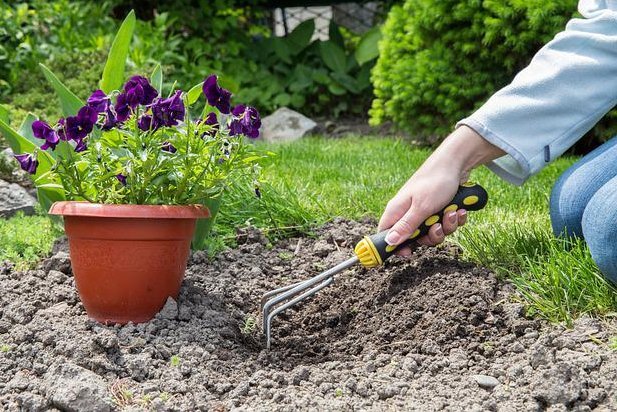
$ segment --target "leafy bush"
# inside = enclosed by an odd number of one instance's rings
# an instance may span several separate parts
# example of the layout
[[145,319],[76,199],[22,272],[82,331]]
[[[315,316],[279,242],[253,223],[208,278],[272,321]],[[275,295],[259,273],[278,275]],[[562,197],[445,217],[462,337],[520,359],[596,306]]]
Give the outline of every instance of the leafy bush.
[[312,19],[299,24],[287,37],[270,37],[262,39],[250,51],[248,60],[255,63],[248,65],[248,70],[257,70],[260,75],[248,77],[241,75],[237,76],[246,84],[241,93],[242,99],[249,101],[261,108],[271,111],[281,106],[289,106],[310,115],[321,115],[338,117],[342,113],[358,115],[364,115],[369,104],[371,95],[370,72],[377,54],[377,41],[381,35],[378,28],[373,29],[360,38],[346,40],[337,24],[331,23],[329,29],[330,39],[326,41],[317,40],[310,42],[316,26]]
[[[33,0],[17,3],[0,0],[0,95],[6,95],[28,89],[32,84],[28,76],[23,73],[37,71],[37,63],[69,54],[74,58],[76,50],[83,54],[104,49],[109,36],[105,34],[110,26],[114,27],[114,20],[108,17],[109,9],[105,3],[98,5],[83,1],[56,0],[52,1],[40,0]],[[70,60],[74,64],[78,60]]]
[[[136,32],[137,37],[147,38],[149,42],[136,45],[130,57],[137,63],[144,62],[135,55],[148,56],[162,63],[166,75],[177,78],[181,86],[189,86],[198,82],[208,73],[213,72],[220,74],[222,84],[237,94],[239,99],[258,107],[261,111],[270,112],[281,106],[289,106],[309,115],[365,114],[370,104],[371,89],[369,74],[377,54],[376,44],[380,34],[379,30],[374,30],[362,37],[348,33],[333,24],[330,28],[330,42],[310,41],[315,28],[313,21],[304,22],[285,38],[271,37],[266,10],[258,7],[262,0],[181,0],[173,2],[154,0],[139,2],[121,0],[116,2],[115,11],[120,17],[129,8],[136,8],[137,16],[147,21]],[[148,28],[156,31],[145,36]],[[159,14],[151,12],[156,9]]]
[[398,126],[430,142],[437,136],[447,134],[456,121],[468,115],[473,109],[478,107],[493,93],[508,83],[519,70],[526,66],[537,50],[563,28],[576,10],[577,0],[557,0],[548,2],[540,0],[406,0],[403,5],[393,7],[385,24],[383,41],[380,46],[380,55],[372,76],[376,96],[370,112],[372,123],[377,124],[392,119]]
[[[313,22],[306,22],[284,38],[271,37],[266,11],[257,7],[261,0],[181,0],[170,2],[159,0],[111,0],[103,3],[72,0],[25,0],[19,3],[6,3],[0,0],[0,101],[10,107],[11,123],[17,127],[31,111],[45,118],[59,118],[55,96],[37,65],[40,61],[64,79],[66,86],[81,98],[85,98],[101,74],[100,69],[112,39],[110,35],[120,24],[115,18],[123,18],[130,8],[136,8],[138,18],[127,66],[130,72],[148,76],[159,61],[165,77],[177,79],[177,87],[188,89],[202,80],[208,73],[218,73],[223,86],[238,94],[237,98],[258,107],[264,114],[286,104],[311,116],[365,115],[370,104],[371,90],[369,74],[377,55],[376,43],[380,35],[379,29],[360,37],[332,24],[330,41],[312,41]],[[163,84],[165,90],[171,89],[172,83]]]

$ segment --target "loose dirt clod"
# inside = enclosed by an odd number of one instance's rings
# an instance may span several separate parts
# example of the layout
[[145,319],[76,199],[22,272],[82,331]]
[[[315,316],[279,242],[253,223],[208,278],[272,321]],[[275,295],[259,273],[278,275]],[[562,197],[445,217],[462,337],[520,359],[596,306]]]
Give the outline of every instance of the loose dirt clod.
[[288,239],[270,248],[264,238],[253,230],[239,232],[240,245],[209,262],[203,253],[193,255],[178,301],[171,300],[154,320],[144,324],[109,327],[87,319],[60,249],[55,258],[44,261],[38,270],[17,273],[9,264],[0,268],[0,409],[12,411],[57,408],[69,410],[279,410],[306,409],[323,410],[388,409],[423,410],[610,410],[616,408],[617,357],[607,346],[595,343],[612,335],[612,326],[584,317],[569,331],[524,317],[521,305],[511,301],[512,290],[488,271],[459,261],[455,247],[417,250],[412,259],[393,258],[385,267],[368,270],[358,267],[337,275],[334,285],[274,320],[273,349],[266,352],[259,325],[259,298],[263,292],[312,275],[350,256],[355,243],[376,226],[372,221],[362,223],[340,220],[319,229],[317,238]]

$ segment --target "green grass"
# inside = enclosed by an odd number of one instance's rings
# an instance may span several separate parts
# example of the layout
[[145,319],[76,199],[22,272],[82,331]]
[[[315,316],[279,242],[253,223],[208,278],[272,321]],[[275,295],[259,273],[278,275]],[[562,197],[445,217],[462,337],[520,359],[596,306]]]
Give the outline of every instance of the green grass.
[[[234,242],[236,228],[249,224],[262,228],[271,240],[297,233],[309,233],[312,228],[338,216],[354,219],[370,216],[379,218],[387,202],[430,153],[430,150],[416,148],[402,140],[366,137],[340,139],[311,138],[283,145],[264,146],[277,154],[265,168],[261,200],[255,196],[251,181],[226,193],[209,246],[212,253]],[[617,310],[617,292],[604,279],[595,266],[585,245],[579,242],[569,243],[553,238],[548,212],[548,200],[553,182],[575,159],[562,157],[520,188],[506,183],[484,168],[474,171],[471,178],[487,188],[490,199],[486,209],[470,214],[469,223],[449,239],[464,248],[464,258],[493,269],[499,276],[510,279],[518,288],[521,298],[527,303],[529,312],[567,324],[582,314],[609,315]],[[0,258],[26,265],[49,251],[53,238],[58,234],[46,218],[35,216],[0,220]]]
[[42,256],[49,254],[54,240],[61,235],[60,229],[52,223],[49,218],[42,216],[26,216],[20,214],[9,219],[0,219],[0,261],[8,260],[15,264],[18,269],[23,269],[31,266]]

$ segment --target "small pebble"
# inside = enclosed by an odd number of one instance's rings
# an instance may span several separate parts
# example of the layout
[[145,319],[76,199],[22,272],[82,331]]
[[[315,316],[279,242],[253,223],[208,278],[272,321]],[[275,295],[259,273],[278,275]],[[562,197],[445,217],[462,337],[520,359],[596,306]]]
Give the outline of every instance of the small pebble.
[[492,389],[496,386],[499,385],[499,381],[494,377],[486,375],[482,375],[481,374],[477,375],[473,375],[472,378],[477,382],[479,386],[484,388],[487,389]]

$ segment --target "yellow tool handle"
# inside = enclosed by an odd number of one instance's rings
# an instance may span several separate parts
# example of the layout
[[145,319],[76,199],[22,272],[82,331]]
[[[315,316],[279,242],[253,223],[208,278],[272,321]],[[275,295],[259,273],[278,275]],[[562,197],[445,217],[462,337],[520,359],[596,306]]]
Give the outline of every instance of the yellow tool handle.
[[385,238],[390,229],[386,230],[371,236],[366,236],[355,246],[355,253],[362,265],[368,268],[375,267],[381,264],[399,249],[413,244],[418,238],[427,234],[431,226],[441,222],[445,213],[462,209],[469,211],[475,211],[484,208],[488,200],[488,195],[485,189],[478,184],[471,182],[467,182],[460,186],[456,194],[449,204],[440,212],[428,217],[412,235],[408,240],[396,246],[386,244]]

